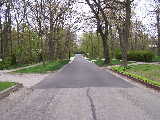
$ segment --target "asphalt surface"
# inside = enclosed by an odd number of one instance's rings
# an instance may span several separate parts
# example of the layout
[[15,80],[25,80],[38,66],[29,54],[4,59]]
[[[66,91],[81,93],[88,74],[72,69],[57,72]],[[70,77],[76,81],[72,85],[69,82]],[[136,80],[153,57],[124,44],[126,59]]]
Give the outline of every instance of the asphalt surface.
[[99,68],[94,64],[87,61],[81,56],[77,55],[74,61],[67,65],[63,69],[52,75],[48,76],[45,80],[29,89],[24,88],[17,92],[4,99],[0,100],[0,120],[160,120],[160,94],[149,89],[148,89],[134,85],[134,83],[126,81],[113,75],[109,72],[103,70]]
[[132,87],[134,86],[125,81],[112,75],[112,74],[105,71],[97,67],[95,64],[91,63],[90,63],[86,60],[80,55],[76,55],[75,60],[71,63],[66,66],[65,67],[65,68],[56,74],[54,74],[45,79],[45,81],[43,81],[34,87],[40,89],[59,88],[76,88],[93,87],[116,87],[127,88]]

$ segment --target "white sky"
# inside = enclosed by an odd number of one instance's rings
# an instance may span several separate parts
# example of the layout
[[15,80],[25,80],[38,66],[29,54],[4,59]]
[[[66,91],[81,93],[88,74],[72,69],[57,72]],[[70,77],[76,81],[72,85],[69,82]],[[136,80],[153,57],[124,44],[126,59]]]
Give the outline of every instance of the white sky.
[[143,22],[143,24],[147,25],[150,21],[151,23],[152,18],[151,20],[151,11],[155,10],[154,9],[154,7],[155,5],[153,0],[136,0],[136,2],[134,2],[138,5],[137,6],[135,10],[136,15],[138,19],[139,20]]
[[[136,17],[140,22],[141,20],[143,24],[149,28],[149,24],[152,23],[156,22],[155,21],[155,18],[153,17],[151,17],[151,12],[148,11],[153,11],[153,8],[155,8],[151,6],[154,6],[154,0],[135,0],[135,9]],[[77,9],[82,12],[86,12],[87,15],[90,10],[91,9],[87,6],[89,5],[82,4],[81,3],[77,5],[76,8]],[[76,35],[81,36],[83,34],[83,30],[82,30],[76,33],[78,34]],[[82,26],[84,22],[85,24],[85,21],[84,20],[81,24]],[[85,0],[81,0],[79,1],[83,1]]]

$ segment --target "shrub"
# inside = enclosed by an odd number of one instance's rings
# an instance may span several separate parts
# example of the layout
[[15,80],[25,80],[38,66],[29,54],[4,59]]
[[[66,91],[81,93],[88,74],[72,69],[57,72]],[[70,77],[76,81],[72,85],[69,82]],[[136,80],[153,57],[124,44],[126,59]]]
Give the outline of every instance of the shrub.
[[[151,62],[154,57],[154,56],[153,52],[145,50],[135,51],[131,50],[133,51],[129,51],[127,57],[128,60],[130,61],[134,61],[147,62]],[[120,52],[116,54],[116,58],[119,59],[123,58],[120,56],[122,56],[121,52]]]
[[13,65],[17,64],[16,59],[16,55],[14,53],[11,57],[11,65]]
[[121,58],[122,54],[121,56],[121,50],[120,49],[116,49],[115,52],[115,58],[117,59],[121,59],[122,57]]
[[144,51],[129,51],[128,54],[128,60],[138,61],[145,62],[151,62],[154,57],[154,54],[150,51],[142,50]]
[[2,61],[0,61],[0,68],[1,70],[9,68],[9,67],[11,64],[11,60],[10,59],[6,59]]

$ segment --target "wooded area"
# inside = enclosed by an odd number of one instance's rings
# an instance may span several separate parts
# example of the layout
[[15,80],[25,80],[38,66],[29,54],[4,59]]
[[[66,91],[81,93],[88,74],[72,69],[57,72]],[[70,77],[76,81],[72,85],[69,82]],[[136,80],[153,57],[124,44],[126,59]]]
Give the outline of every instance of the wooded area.
[[[90,7],[94,17],[90,19],[95,19],[95,24],[97,27],[97,31],[94,31],[86,33],[81,38],[83,42],[82,41],[81,49],[88,53],[90,57],[95,58],[105,58],[105,62],[106,64],[110,63],[111,59],[116,58],[116,56],[117,52],[121,52],[124,67],[125,66],[127,66],[127,59],[128,61],[127,55],[129,51],[135,51],[134,53],[141,51],[148,53],[151,51],[156,55],[160,55],[160,25],[159,20],[160,22],[159,14],[160,16],[159,8],[160,10],[160,4],[158,0],[152,1],[155,5],[154,6],[154,11],[150,11],[150,12],[154,17],[155,15],[156,22],[155,24],[151,24],[154,21],[150,21],[150,23],[152,28],[157,28],[153,31],[156,31],[156,34],[151,34],[150,31],[148,33],[146,26],[143,25],[142,21],[139,21],[135,16],[136,12],[135,14],[134,8],[137,6],[134,4],[134,0],[86,0],[87,3]],[[103,45],[103,49],[101,49],[102,47]],[[153,7],[152,3],[151,6]],[[138,1],[137,4],[139,4]],[[103,42],[98,42],[101,41]]]
[[66,59],[70,58],[70,57],[73,52],[76,45],[75,41],[76,39],[76,35],[72,28],[72,24],[69,24],[68,19],[71,19],[74,12],[72,8],[74,2],[70,0],[1,0],[0,3],[0,57],[2,61],[12,62],[10,64],[27,64],[39,62],[43,61],[44,64],[46,60],[47,61],[51,61],[59,59]]
[[70,58],[72,54],[76,51],[78,46],[76,41],[77,39],[76,31],[80,29],[74,25],[80,24],[81,20],[82,19],[86,20],[82,14],[80,19],[78,16],[80,9],[75,10],[74,5],[82,3],[88,5],[91,11],[92,17],[88,17],[87,20],[90,20],[94,26],[97,30],[84,33],[83,37],[81,39],[80,50],[86,52],[84,53],[89,53],[89,56],[95,58],[105,58],[105,62],[106,64],[110,63],[111,59],[116,57],[116,51],[121,52],[121,58],[123,61],[123,65],[127,67],[127,57],[128,51],[133,50],[142,50],[153,51],[156,55],[160,55],[160,11],[159,0],[155,1],[155,7],[154,11],[151,11],[151,14],[155,14],[156,18],[156,24],[152,26],[156,28],[157,36],[148,33],[145,27],[142,23],[142,21],[132,19],[135,13],[133,7],[134,9],[134,0],[86,0],[82,1],[78,0],[1,0],[0,3],[0,54],[1,62],[11,65],[18,64],[28,64],[40,62],[51,61],[59,59],[66,59]]

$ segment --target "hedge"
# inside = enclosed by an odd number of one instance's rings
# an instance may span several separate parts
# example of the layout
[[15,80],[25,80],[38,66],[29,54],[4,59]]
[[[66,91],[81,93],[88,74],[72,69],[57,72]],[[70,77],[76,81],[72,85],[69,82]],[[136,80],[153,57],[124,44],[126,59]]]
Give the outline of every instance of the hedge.
[[[134,61],[145,62],[151,62],[154,57],[154,53],[150,51],[145,50],[135,51],[131,50],[133,51],[129,51],[127,55],[127,59],[130,61]],[[117,52],[116,54],[116,58],[118,59],[122,59],[122,57],[120,56],[122,56],[121,52]]]

